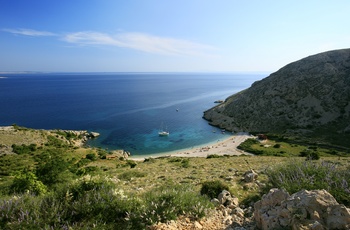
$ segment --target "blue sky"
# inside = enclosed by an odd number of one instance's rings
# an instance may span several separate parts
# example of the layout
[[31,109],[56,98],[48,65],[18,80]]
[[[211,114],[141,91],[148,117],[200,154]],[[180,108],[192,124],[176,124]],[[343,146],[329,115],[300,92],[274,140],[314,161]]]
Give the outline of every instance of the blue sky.
[[1,55],[0,72],[12,71],[107,72],[273,72],[289,63],[310,55],[325,51],[350,47],[350,1],[309,0],[305,1],[294,0],[274,1],[253,0],[249,1],[223,0],[98,0],[0,0],[0,47]]

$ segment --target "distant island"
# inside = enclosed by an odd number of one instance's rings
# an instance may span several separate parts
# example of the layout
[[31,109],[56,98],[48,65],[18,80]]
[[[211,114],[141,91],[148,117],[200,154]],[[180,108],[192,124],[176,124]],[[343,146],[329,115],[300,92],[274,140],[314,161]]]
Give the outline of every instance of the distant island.
[[294,138],[300,138],[314,142],[350,148],[350,128],[350,49],[341,49],[313,55],[287,65],[264,79],[253,83],[251,87],[229,97],[222,103],[204,112],[204,117],[212,125],[231,131],[244,131],[254,133],[272,133]]

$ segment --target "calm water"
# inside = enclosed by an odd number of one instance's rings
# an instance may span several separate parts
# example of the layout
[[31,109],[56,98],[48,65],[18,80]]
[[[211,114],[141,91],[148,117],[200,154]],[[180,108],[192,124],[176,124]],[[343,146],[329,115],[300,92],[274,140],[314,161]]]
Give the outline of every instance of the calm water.
[[[135,155],[140,155],[171,151],[201,145],[224,138],[219,129],[214,133],[215,128],[208,125],[206,121],[202,119],[203,111],[215,106],[214,100],[223,99],[237,92],[250,86],[254,81],[262,79],[266,75],[230,74],[186,74],[134,73],[109,73],[102,74],[2,74],[0,80],[0,125],[10,125],[15,123],[21,126],[40,129],[70,129],[96,131],[102,134],[99,138],[88,144],[110,149],[125,149]],[[158,132],[162,124],[171,134],[167,137],[159,137]]]

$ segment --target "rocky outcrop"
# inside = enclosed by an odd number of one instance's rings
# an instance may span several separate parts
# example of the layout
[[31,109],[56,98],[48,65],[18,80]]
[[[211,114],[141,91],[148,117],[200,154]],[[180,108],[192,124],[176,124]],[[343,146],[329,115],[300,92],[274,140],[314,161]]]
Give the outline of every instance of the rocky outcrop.
[[323,133],[319,130],[327,130],[324,134],[330,136],[339,134],[344,135],[349,135],[350,109],[350,49],[344,49],[322,53],[308,57],[292,63],[282,68],[261,81],[253,83],[251,87],[228,98],[224,102],[205,112],[203,117],[211,124],[230,131],[264,132],[305,134],[310,133],[317,135]]
[[55,136],[58,138],[60,138],[60,139],[68,144],[75,146],[80,147],[84,146],[89,139],[97,138],[100,134],[96,132],[89,132],[85,130],[48,130],[48,131],[51,135],[60,134]]
[[260,229],[264,230],[279,229],[290,229],[297,230],[301,229],[308,230],[321,230],[350,229],[350,209],[336,201],[334,197],[325,190],[313,190],[311,191],[303,190],[291,195],[285,191],[280,189],[271,189],[268,193],[263,196],[261,200],[255,203],[254,206],[246,206],[238,204],[238,198],[233,195],[228,191],[224,190],[219,194],[218,198],[213,199],[212,202],[216,207],[213,211],[204,218],[199,220],[191,220],[185,216],[181,216],[175,221],[170,221],[167,223],[158,223],[150,227],[150,229],[158,230],[163,229],[181,229],[185,230],[190,229],[207,229],[246,230],[251,230]]
[[263,196],[261,200],[254,204],[254,216],[258,229],[311,229],[317,230],[330,229],[350,229],[350,209],[341,204],[338,204],[334,197],[325,190],[315,190],[311,191],[303,190],[290,196],[287,192],[277,189],[271,189],[269,193]]

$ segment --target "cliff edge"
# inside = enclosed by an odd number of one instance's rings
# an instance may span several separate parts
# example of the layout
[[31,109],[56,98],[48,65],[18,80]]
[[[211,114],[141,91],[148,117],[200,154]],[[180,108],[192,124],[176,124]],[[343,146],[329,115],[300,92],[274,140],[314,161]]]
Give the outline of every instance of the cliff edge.
[[310,56],[289,64],[262,80],[253,83],[251,87],[227,98],[225,102],[204,112],[204,117],[212,125],[217,126],[232,131],[242,131],[272,133],[301,136],[324,141],[333,144],[350,146],[347,140],[350,138],[350,49],[341,49],[322,53]]

